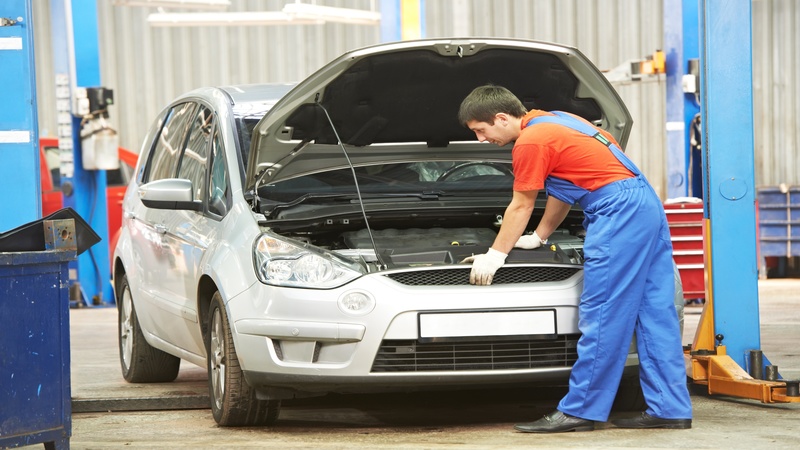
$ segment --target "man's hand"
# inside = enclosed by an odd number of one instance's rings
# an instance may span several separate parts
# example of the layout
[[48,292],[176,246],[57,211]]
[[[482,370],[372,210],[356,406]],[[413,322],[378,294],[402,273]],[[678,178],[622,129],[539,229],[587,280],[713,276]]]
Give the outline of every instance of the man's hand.
[[513,247],[517,248],[528,249],[533,249],[538,248],[542,246],[544,242],[538,235],[535,230],[532,235],[524,235],[520,237]]
[[470,275],[470,283],[474,285],[490,285],[495,273],[505,262],[507,255],[490,247],[487,253],[483,254],[475,255],[466,258],[460,263],[474,263]]

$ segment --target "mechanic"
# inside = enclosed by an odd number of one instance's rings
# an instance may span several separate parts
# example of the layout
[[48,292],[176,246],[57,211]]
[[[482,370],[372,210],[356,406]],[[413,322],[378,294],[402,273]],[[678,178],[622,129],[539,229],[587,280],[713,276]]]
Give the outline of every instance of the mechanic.
[[[691,428],[692,409],[687,387],[679,324],[674,304],[674,279],[671,243],[665,213],[657,195],[633,163],[626,157],[611,134],[570,113],[526,109],[516,96],[504,87],[489,85],[475,88],[461,103],[458,120],[475,133],[479,141],[503,146],[514,141],[512,164],[514,174],[513,195],[494,243],[487,253],[472,256],[461,262],[472,262],[470,284],[489,285],[513,247],[528,249],[540,247],[563,220],[573,204],[578,203],[584,209],[585,246],[584,284],[579,306],[579,327],[578,358],[571,371],[568,393],[562,398],[555,411],[534,422],[518,424],[514,428],[522,432],[541,433],[594,430],[594,423],[607,421],[620,381],[634,330],[637,336],[641,386],[648,408],[635,418],[613,420],[612,424],[622,428]],[[539,190],[544,188],[548,196],[542,218],[532,234],[523,235],[531,216]]]

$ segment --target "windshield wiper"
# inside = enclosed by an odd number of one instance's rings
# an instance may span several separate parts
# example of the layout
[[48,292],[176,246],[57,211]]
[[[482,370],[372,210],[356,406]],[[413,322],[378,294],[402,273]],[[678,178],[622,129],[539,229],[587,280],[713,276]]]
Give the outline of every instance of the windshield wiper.
[[442,191],[425,191],[421,192],[403,192],[391,193],[387,192],[375,193],[362,193],[362,198],[367,199],[375,200],[399,198],[413,198],[427,200],[436,200],[443,196],[449,195]]
[[[339,200],[350,200],[351,203],[360,201],[357,193],[306,193],[288,202],[274,203],[271,208],[262,211],[265,215],[272,216],[281,211],[287,210],[312,200],[318,201]],[[372,203],[382,201],[390,201],[400,199],[407,199],[407,201],[424,200],[437,200],[443,196],[451,195],[453,194],[447,194],[443,191],[424,191],[422,192],[409,192],[389,193],[385,192],[375,193],[362,193],[361,200],[367,203]]]

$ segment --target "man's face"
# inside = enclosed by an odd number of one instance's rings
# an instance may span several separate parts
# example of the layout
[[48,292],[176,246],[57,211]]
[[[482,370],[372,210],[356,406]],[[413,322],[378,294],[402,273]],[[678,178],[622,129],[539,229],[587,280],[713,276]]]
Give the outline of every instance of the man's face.
[[503,146],[517,139],[520,131],[510,124],[507,115],[501,113],[496,115],[493,124],[474,120],[467,123],[467,127],[475,133],[477,138],[481,142],[489,142],[499,146]]

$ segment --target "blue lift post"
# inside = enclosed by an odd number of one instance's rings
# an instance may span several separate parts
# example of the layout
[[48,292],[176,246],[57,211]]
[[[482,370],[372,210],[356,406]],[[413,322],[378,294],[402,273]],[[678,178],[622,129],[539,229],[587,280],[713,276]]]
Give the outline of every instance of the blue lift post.
[[[100,87],[97,11],[96,1],[77,1],[51,0],[51,14],[52,40],[58,97],[62,104],[72,105],[76,87]],[[104,243],[109,241],[106,184],[106,172],[102,170],[87,170],[83,168],[80,136],[81,118],[71,114],[69,121],[64,121],[62,114],[59,120],[59,146],[62,153],[61,176],[65,207],[72,207],[91,227],[101,238]],[[94,305],[113,304],[114,300],[110,277],[110,256],[107,244],[93,247],[79,256],[77,262],[77,278],[82,292],[82,296],[88,306]]]
[[754,139],[752,85],[752,61],[751,0],[704,0],[700,11],[702,39],[701,54],[701,109],[704,143],[705,210],[709,221],[712,240],[711,253],[711,273],[715,302],[714,315],[715,331],[730,356],[742,367],[746,366],[746,351],[760,348],[760,331],[758,301],[758,272],[756,250],[756,239],[754,161]]
[[39,218],[41,214],[41,194],[38,145],[38,124],[35,89],[33,31],[31,25],[31,3],[25,0],[5,0],[0,3],[0,84],[3,94],[3,106],[0,110],[0,186],[1,192],[15,193],[4,198],[5,213],[0,214],[0,232],[6,231]]
[[701,34],[700,61],[703,144],[704,200],[706,223],[708,290],[705,307],[690,354],[691,360],[690,375],[697,384],[706,384],[710,394],[722,394],[760,400],[765,403],[780,402],[800,402],[796,382],[781,382],[775,369],[774,380],[763,380],[769,362],[761,352],[758,298],[758,264],[756,254],[757,241],[755,212],[756,192],[754,178],[754,145],[752,71],[752,0],[701,0],[699,13]]

